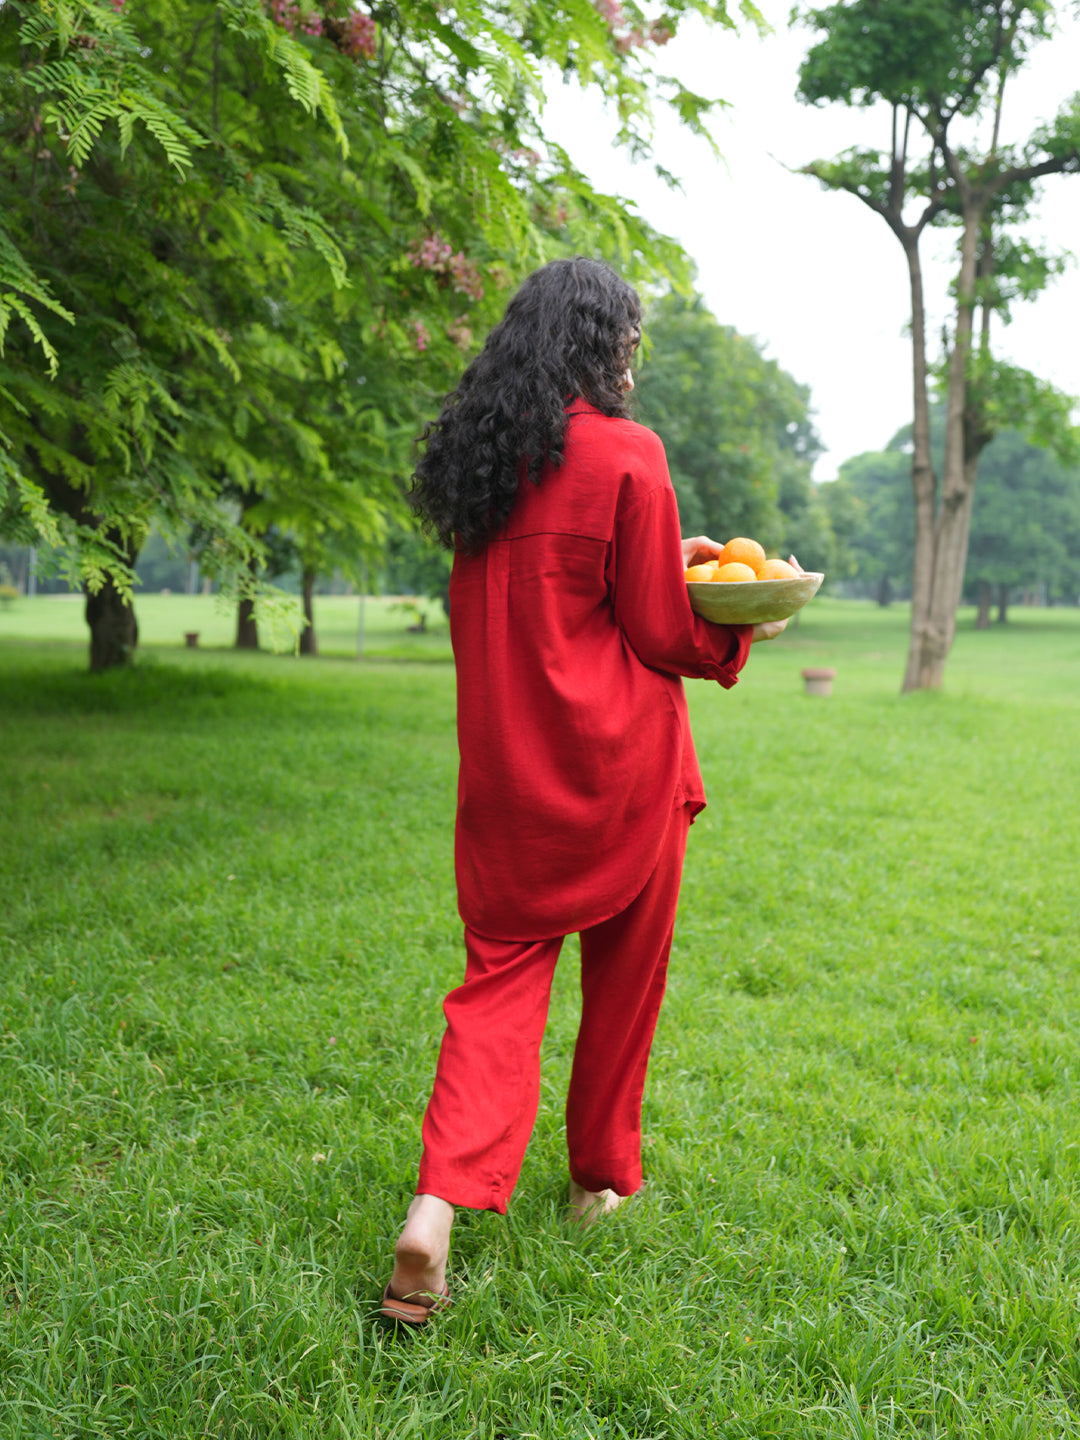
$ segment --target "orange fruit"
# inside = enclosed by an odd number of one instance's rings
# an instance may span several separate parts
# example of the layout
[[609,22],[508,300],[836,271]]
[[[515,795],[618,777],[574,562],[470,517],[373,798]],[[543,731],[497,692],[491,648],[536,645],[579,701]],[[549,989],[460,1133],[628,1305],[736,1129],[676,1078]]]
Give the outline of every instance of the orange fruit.
[[713,581],[715,578],[716,564],[715,560],[691,566],[685,570],[685,577],[686,581],[704,582]]
[[754,571],[749,565],[739,562],[729,562],[716,565],[715,580],[722,582],[742,582],[753,581],[757,578]]
[[766,559],[765,550],[757,541],[746,537],[735,537],[727,542],[718,558],[719,565],[735,562],[746,565],[756,573]]
[[769,559],[760,567],[757,573],[757,580],[768,580],[797,578],[798,572],[787,562],[781,559]]

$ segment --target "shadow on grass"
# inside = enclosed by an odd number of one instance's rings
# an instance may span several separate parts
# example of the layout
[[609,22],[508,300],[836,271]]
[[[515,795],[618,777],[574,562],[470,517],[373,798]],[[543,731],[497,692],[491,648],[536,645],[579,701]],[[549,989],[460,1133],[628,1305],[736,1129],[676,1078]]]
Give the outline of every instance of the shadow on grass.
[[272,695],[277,688],[271,679],[227,668],[161,664],[152,656],[143,655],[133,667],[92,674],[86,667],[84,648],[34,646],[32,651],[13,646],[0,646],[0,715],[138,713],[143,715],[155,710],[195,715],[217,709],[221,701],[246,708]]

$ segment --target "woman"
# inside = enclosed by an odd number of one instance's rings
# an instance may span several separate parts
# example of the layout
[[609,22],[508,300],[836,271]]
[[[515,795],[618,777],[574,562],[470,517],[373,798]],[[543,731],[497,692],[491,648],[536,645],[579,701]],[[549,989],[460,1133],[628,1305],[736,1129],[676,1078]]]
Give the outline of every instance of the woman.
[[701,677],[732,687],[753,639],[772,638],[784,625],[729,627],[707,624],[689,609],[683,569],[722,548],[704,537],[683,541],[662,445],[656,435],[628,419],[631,358],[641,335],[637,293],[603,263],[580,258],[552,262],[527,278],[428,432],[412,490],[420,516],[455,553],[450,592],[451,633],[457,669],[460,764],[455,861],[467,956],[465,981],[445,1001],[447,1024],[424,1125],[421,1173],[380,1309],[387,1318],[420,1325],[450,1300],[445,1275],[454,1206],[505,1210],[537,1112],[540,1050],[554,968],[564,935],[581,934],[583,1007],[566,1109],[571,1211],[589,1222],[641,1187],[641,1100],[649,1052],[664,988],[688,826],[705,802],[680,676]]

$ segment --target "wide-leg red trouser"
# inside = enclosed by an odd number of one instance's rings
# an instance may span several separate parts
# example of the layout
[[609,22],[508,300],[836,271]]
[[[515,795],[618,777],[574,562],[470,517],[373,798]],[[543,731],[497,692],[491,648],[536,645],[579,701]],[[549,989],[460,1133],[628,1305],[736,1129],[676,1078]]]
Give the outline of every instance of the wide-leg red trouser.
[[[562,937],[531,942],[493,940],[466,929],[466,979],[444,1002],[447,1025],[441,1046],[433,1092],[423,1122],[423,1153],[416,1193],[434,1194],[455,1205],[504,1212],[516,1182],[540,1101],[539,1054]],[[622,913],[581,933],[582,1012],[565,1111],[571,1177],[591,1192],[609,1188],[625,1196],[641,1186],[641,1104],[650,1049],[665,986],[691,808],[680,805],[673,812],[656,868],[635,900]]]

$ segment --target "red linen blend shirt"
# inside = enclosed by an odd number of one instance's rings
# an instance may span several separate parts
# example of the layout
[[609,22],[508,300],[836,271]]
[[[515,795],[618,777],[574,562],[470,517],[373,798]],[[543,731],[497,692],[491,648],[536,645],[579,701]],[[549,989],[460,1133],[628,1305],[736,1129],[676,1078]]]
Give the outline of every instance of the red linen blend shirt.
[[589,928],[619,913],[638,895],[655,867],[673,805],[691,804],[696,815],[706,804],[680,676],[712,679],[731,688],[747,658],[752,628],[716,626],[694,615],[687,598],[677,506],[662,445],[655,433],[576,400],[570,408],[562,466],[545,466],[538,486],[524,479],[507,526],[477,555],[456,554],[450,586],[451,634],[457,669],[457,709],[460,761],[455,856],[460,914],[471,929],[497,940],[540,940]]

